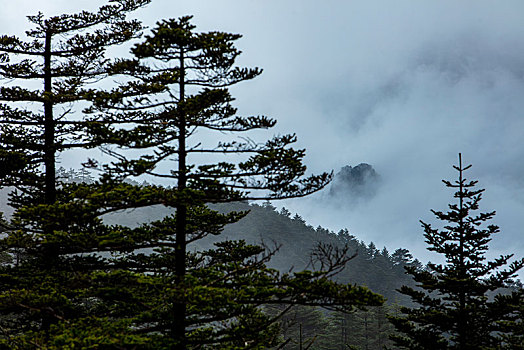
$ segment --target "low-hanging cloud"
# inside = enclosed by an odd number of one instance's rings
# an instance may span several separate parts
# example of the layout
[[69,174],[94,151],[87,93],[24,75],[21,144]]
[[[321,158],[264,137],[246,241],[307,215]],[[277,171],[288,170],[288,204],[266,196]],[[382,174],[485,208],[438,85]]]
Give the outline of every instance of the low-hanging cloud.
[[[263,67],[265,74],[251,82],[243,83],[232,90],[242,114],[266,114],[279,120],[275,133],[297,132],[300,146],[308,149],[306,164],[315,173],[364,162],[372,165],[381,176],[381,187],[371,199],[353,207],[330,206],[322,192],[307,198],[279,203],[299,213],[312,224],[337,230],[346,227],[361,239],[392,248],[406,247],[423,260],[435,259],[426,252],[419,220],[434,222],[429,209],[444,209],[452,199],[452,192],[443,186],[440,179],[455,179],[456,173],[451,166],[457,162],[457,153],[462,152],[465,162],[474,164],[466,176],[480,180],[479,186],[487,189],[481,207],[485,211],[498,210],[494,222],[501,226],[502,232],[492,243],[492,254],[515,252],[518,256],[524,256],[524,146],[524,35],[524,2],[517,0],[497,2],[484,0],[360,1],[269,0],[177,1],[157,0],[136,15],[150,25],[162,18],[193,14],[195,22],[201,30],[223,30],[241,33],[245,36],[237,43],[244,52],[239,61],[242,65]],[[3,19],[9,31],[21,24],[21,18],[12,17]],[[42,0],[38,5],[56,11],[60,1]],[[19,0],[16,7],[26,9],[35,5],[32,0]]]
[[505,48],[482,37],[458,34],[453,40],[434,39],[423,42],[399,70],[372,88],[364,89],[351,88],[344,99],[342,91],[336,93],[345,103],[334,111],[338,115],[336,154],[345,154],[347,165],[362,161],[370,162],[385,179],[380,193],[371,201],[358,208],[331,206],[312,200],[309,205],[298,203],[296,209],[316,222],[326,222],[334,226],[347,225],[359,238],[395,248],[399,246],[411,248],[416,255],[428,259],[435,258],[423,251],[424,245],[418,218],[434,222],[429,212],[430,208],[445,210],[448,202],[452,201],[452,191],[444,188],[439,179],[454,179],[456,175],[450,166],[457,162],[457,153],[462,151],[465,161],[474,165],[467,177],[481,180],[479,186],[487,189],[482,207],[484,211],[496,210],[499,214],[494,221],[502,227],[502,233],[492,241],[492,255],[514,252],[519,256],[524,255],[524,244],[521,239],[524,222],[523,140],[524,136],[524,85],[523,72],[524,64],[523,45]]

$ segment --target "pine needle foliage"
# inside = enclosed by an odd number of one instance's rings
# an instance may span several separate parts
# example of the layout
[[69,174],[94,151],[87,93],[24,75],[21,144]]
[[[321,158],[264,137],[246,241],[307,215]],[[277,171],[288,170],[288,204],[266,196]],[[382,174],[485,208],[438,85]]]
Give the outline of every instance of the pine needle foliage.
[[[135,79],[111,92],[112,100],[102,94],[94,95],[92,114],[102,113],[108,119],[110,127],[103,126],[93,130],[94,137],[106,138],[108,134],[120,141],[119,148],[105,149],[117,160],[103,167],[108,175],[116,179],[131,176],[145,175],[173,181],[177,194],[174,203],[161,203],[173,207],[173,216],[164,219],[155,232],[162,237],[151,244],[155,254],[143,258],[136,268],[158,266],[158,270],[150,274],[170,281],[164,295],[151,296],[150,301],[158,304],[165,311],[150,313],[152,317],[136,326],[145,333],[155,332],[179,349],[206,347],[217,348],[263,348],[278,344],[277,319],[262,312],[262,306],[273,303],[310,305],[345,310],[361,304],[380,304],[382,299],[366,289],[334,283],[327,277],[348,260],[342,257],[322,271],[281,274],[266,267],[267,258],[261,257],[263,249],[240,242],[221,243],[215,250],[193,256],[188,250],[188,244],[207,236],[220,234],[225,224],[236,222],[248,213],[242,212],[223,214],[209,209],[205,204],[255,199],[278,199],[304,196],[321,189],[329,182],[331,174],[304,177],[306,169],[302,161],[306,152],[289,147],[296,141],[295,135],[281,135],[259,144],[247,136],[239,137],[234,135],[274,127],[275,121],[265,116],[237,116],[228,87],[257,77],[262,70],[235,67],[235,60],[240,53],[234,43],[241,35],[219,32],[196,32],[190,16],[161,21],[132,51],[136,59],[120,62]],[[153,94],[129,95],[134,91],[146,91],[151,84],[162,90]],[[127,150],[141,150],[143,155],[134,159],[126,155]],[[202,261],[203,265],[192,265],[196,261]],[[200,300],[195,308],[193,298]],[[198,162],[209,158],[211,162]]]
[[106,48],[124,43],[138,36],[144,27],[136,20],[126,20],[127,13],[147,4],[151,0],[119,0],[111,2],[94,13],[86,11],[47,18],[41,13],[28,17],[34,28],[26,31],[27,41],[15,36],[4,35],[0,37],[0,77],[7,83],[0,88],[0,145],[0,163],[2,186],[14,186],[20,191],[12,196],[12,204],[16,207],[29,204],[52,204],[57,200],[56,158],[63,151],[80,148],[91,148],[99,145],[86,134],[87,121],[75,115],[74,104],[86,100],[97,88],[90,86],[116,72],[112,60],[106,57]]
[[[241,241],[218,243],[215,249],[190,253],[188,244],[209,235],[220,235],[225,225],[239,221],[247,212],[220,213],[207,207],[207,203],[298,197],[320,190],[329,182],[331,175],[305,176],[304,151],[291,148],[295,135],[281,135],[259,144],[249,138],[221,141],[210,147],[208,134],[198,140],[195,136],[202,131],[227,135],[272,127],[276,122],[264,116],[238,117],[227,87],[258,76],[261,70],[234,67],[235,58],[241,53],[232,44],[240,35],[217,32],[198,33],[188,17],[160,22],[151,34],[133,48],[134,58],[105,61],[102,54],[105,46],[133,38],[141,27],[136,22],[121,22],[124,13],[148,2],[119,0],[93,14],[64,15],[45,20],[41,15],[30,18],[38,28],[28,33],[37,39],[29,44],[10,38],[4,40],[4,51],[15,45],[12,53],[43,54],[44,90],[36,92],[16,86],[3,92],[4,100],[18,92],[16,102],[39,101],[45,106],[43,115],[21,110],[3,116],[2,142],[7,146],[0,158],[6,164],[1,186],[16,186],[22,194],[11,197],[16,210],[1,248],[16,260],[3,265],[0,272],[1,346],[18,349],[45,348],[246,349],[261,349],[280,344],[277,317],[263,313],[263,306],[272,304],[321,306],[333,310],[348,311],[359,305],[380,305],[384,299],[365,288],[337,283],[328,278],[350,260],[346,250],[320,250],[316,256],[320,270],[282,273],[266,266],[277,248],[267,250]],[[101,176],[91,183],[60,183],[55,174],[56,156],[65,149],[99,147],[117,160],[107,165],[88,159],[86,166],[99,168]],[[103,224],[103,215],[116,211],[155,205],[172,208],[172,215],[133,227]],[[83,120],[54,119],[54,107],[77,101],[89,101]],[[87,89],[82,84],[111,75],[121,75],[120,84],[111,90]],[[124,181],[141,174],[173,181],[167,186],[128,183]],[[64,38],[75,30],[80,31],[62,44],[47,44],[55,30]],[[17,130],[35,136],[23,144],[9,138]],[[200,164],[192,159],[197,154],[217,155],[212,161]],[[128,23],[132,26],[113,38],[111,30]],[[91,34],[84,32],[92,23],[106,28]],[[7,62],[3,72],[15,70]],[[25,98],[41,94],[41,100]],[[61,59],[53,62],[51,52]]]
[[[516,309],[510,305],[518,305],[522,296],[515,292],[504,297],[500,294],[493,300],[490,295],[499,293],[501,289],[510,287],[516,274],[524,265],[524,259],[509,263],[513,255],[504,255],[491,261],[487,261],[486,254],[491,237],[500,231],[496,225],[485,224],[494,217],[495,212],[478,213],[480,201],[484,190],[475,188],[477,181],[469,181],[463,175],[472,165],[463,166],[460,153],[459,164],[453,168],[458,171],[458,180],[454,182],[443,180],[446,186],[456,190],[454,197],[458,203],[450,204],[447,212],[431,210],[433,214],[446,225],[441,229],[436,229],[430,224],[421,221],[429,250],[440,254],[446,259],[444,264],[428,264],[426,269],[411,267],[406,268],[408,274],[412,275],[417,285],[416,289],[404,286],[399,291],[408,296],[419,306],[415,308],[401,307],[402,315],[390,318],[400,334],[392,337],[398,347],[410,349],[498,349],[506,345],[503,335],[508,330],[499,326],[502,320],[514,318]],[[502,307],[501,299],[507,299]]]
[[[42,13],[27,17],[34,27],[26,32],[26,39],[7,35],[0,36],[0,76],[4,82],[0,92],[0,187],[14,189],[10,196],[10,205],[16,209],[11,221],[2,225],[1,251],[12,259],[1,266],[0,281],[0,343],[3,347],[14,348],[38,347],[42,339],[47,340],[58,322],[70,322],[85,315],[90,303],[91,272],[101,269],[100,257],[81,255],[103,250],[92,237],[106,236],[108,229],[102,230],[97,214],[118,206],[108,193],[90,199],[90,206],[83,206],[88,192],[85,185],[67,187],[57,175],[56,163],[60,154],[68,150],[92,148],[100,145],[86,134],[87,127],[94,121],[85,119],[74,109],[83,107],[93,93],[101,88],[99,82],[116,73],[114,62],[106,56],[107,48],[125,43],[139,36],[143,28],[139,21],[126,19],[128,13],[147,4],[150,0],[115,0],[93,12],[84,11],[74,14],[66,14],[46,18]],[[133,193],[127,192],[127,199]]]

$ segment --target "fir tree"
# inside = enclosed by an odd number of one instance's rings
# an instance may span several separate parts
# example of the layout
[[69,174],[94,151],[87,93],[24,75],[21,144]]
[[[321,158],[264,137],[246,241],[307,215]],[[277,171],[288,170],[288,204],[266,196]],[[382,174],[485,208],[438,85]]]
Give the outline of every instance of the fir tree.
[[[87,86],[115,72],[114,64],[104,56],[108,47],[118,45],[137,37],[143,27],[138,21],[124,19],[127,13],[146,4],[151,0],[118,0],[100,8],[96,13],[84,12],[47,18],[41,13],[27,18],[35,27],[25,33],[30,40],[25,41],[15,36],[0,36],[0,77],[9,82],[0,89],[1,112],[0,121],[0,162],[2,186],[15,186],[21,193],[12,197],[12,204],[16,206],[27,204],[52,204],[57,200],[56,158],[62,151],[78,148],[88,148],[97,146],[85,132],[86,122],[74,114],[73,103],[87,100],[92,90]],[[30,103],[41,104],[41,110],[30,107]]]
[[32,339],[47,339],[53,326],[58,322],[83,317],[85,313],[90,285],[87,271],[99,269],[97,257],[81,255],[96,248],[88,245],[89,235],[82,231],[87,223],[100,224],[96,217],[101,210],[107,210],[107,203],[78,211],[74,209],[78,194],[61,182],[57,175],[56,162],[60,153],[69,150],[94,147],[100,144],[90,138],[86,131],[93,120],[87,120],[75,113],[75,107],[82,107],[97,88],[96,83],[117,72],[115,63],[105,56],[106,48],[127,42],[140,34],[142,27],[137,20],[126,20],[127,13],[147,4],[150,0],[116,0],[92,13],[86,11],[47,18],[41,13],[28,17],[34,28],[26,32],[28,40],[6,35],[0,37],[0,75],[7,83],[0,88],[1,111],[0,120],[0,187],[15,188],[9,202],[16,210],[10,223],[3,226],[7,235],[2,237],[0,249],[14,259],[14,264],[2,265],[0,309],[2,313],[0,345],[13,348],[34,345],[25,335],[33,333]]
[[[447,222],[442,230],[436,229],[421,220],[428,249],[442,255],[446,259],[444,264],[428,264],[427,269],[418,269],[412,265],[406,268],[407,272],[414,277],[418,288],[401,287],[400,292],[409,296],[418,307],[414,308],[401,307],[402,315],[391,318],[398,331],[404,334],[391,337],[397,345],[409,349],[491,349],[499,348],[504,344],[502,335],[508,330],[500,327],[501,321],[514,316],[515,309],[510,307],[500,307],[499,295],[495,301],[488,298],[489,293],[496,292],[501,288],[508,287],[516,273],[524,264],[524,259],[508,264],[513,255],[504,255],[492,261],[486,261],[485,255],[492,236],[500,231],[496,225],[484,225],[495,216],[495,212],[477,213],[483,190],[474,188],[478,181],[468,181],[463,175],[471,166],[464,167],[459,153],[459,165],[454,167],[458,173],[458,180],[453,183],[443,180],[447,187],[457,189],[454,196],[459,203],[449,204],[449,212],[431,211],[439,220]],[[513,293],[505,303],[505,305],[515,305],[519,298],[518,293]],[[500,269],[509,264],[507,269]]]
[[[348,311],[356,304],[380,304],[380,298],[365,289],[333,283],[327,278],[348,260],[341,255],[319,257],[327,260],[322,271],[281,274],[269,269],[244,253],[244,244],[227,242],[229,258],[238,256],[236,260],[227,261],[232,270],[218,270],[205,255],[191,256],[186,245],[211,234],[218,235],[225,224],[237,221],[247,213],[221,214],[208,208],[207,203],[286,198],[305,196],[324,187],[332,177],[328,174],[304,177],[306,169],[302,162],[305,150],[295,150],[289,146],[297,140],[294,135],[277,136],[263,143],[257,143],[248,138],[221,140],[214,146],[208,141],[216,138],[210,134],[218,131],[218,136],[271,128],[276,122],[264,116],[237,116],[227,87],[254,78],[262,72],[258,69],[238,68],[233,64],[240,52],[233,44],[241,35],[219,32],[197,33],[188,16],[179,19],[160,21],[154,31],[132,50],[139,60],[126,62],[130,73],[137,79],[110,93],[118,98],[107,99],[104,94],[94,96],[95,106],[91,110],[92,114],[102,113],[111,125],[128,124],[128,128],[104,127],[92,130],[94,137],[119,139],[121,148],[105,150],[118,159],[103,169],[114,179],[143,175],[173,180],[177,194],[173,201],[162,204],[174,207],[173,215],[153,224],[149,229],[155,228],[147,246],[156,252],[148,256],[130,255],[124,263],[164,280],[165,289],[161,295],[151,295],[148,301],[156,312],[147,311],[150,318],[141,319],[136,327],[142,332],[160,335],[180,349],[202,346],[226,347],[247,343],[250,347],[275,345],[270,334],[257,335],[271,330],[276,320],[260,312],[262,306],[275,303],[321,306]],[[127,91],[152,84],[164,88],[162,93],[143,95],[140,99],[128,97]],[[138,160],[125,155],[127,149],[141,149],[143,154]],[[208,163],[198,163],[202,154],[214,160]],[[219,274],[214,285],[205,276]],[[251,267],[245,266],[242,259],[247,259]],[[228,294],[237,296],[224,299]],[[194,260],[202,264],[193,265]]]
[[[221,142],[215,147],[208,147],[204,140],[190,144],[196,131],[240,132],[271,127],[275,121],[265,117],[237,117],[227,86],[258,76],[261,70],[236,68],[233,63],[239,52],[232,43],[240,36],[221,32],[195,33],[188,18],[164,21],[133,50],[138,59],[119,60],[99,70],[74,71],[75,59],[70,64],[77,80],[65,80],[57,89],[43,92],[44,116],[38,116],[11,110],[5,116],[3,141],[7,148],[0,159],[8,165],[3,184],[18,186],[23,195],[12,197],[17,209],[6,239],[2,241],[3,249],[19,259],[16,264],[2,267],[0,307],[3,313],[1,345],[13,348],[41,347],[51,349],[100,347],[109,348],[260,348],[279,344],[277,319],[263,312],[263,305],[278,304],[320,306],[333,310],[348,311],[356,305],[379,305],[383,299],[365,288],[335,283],[328,278],[349,260],[344,251],[316,254],[323,270],[283,274],[265,265],[275,252],[241,242],[220,242],[215,249],[194,253],[188,252],[187,245],[208,235],[219,235],[224,226],[246,216],[245,212],[219,213],[206,207],[206,203],[259,199],[275,199],[303,196],[320,189],[331,179],[328,174],[305,177],[304,152],[288,146],[296,140],[294,135],[279,136],[259,145],[250,140]],[[59,152],[70,147],[92,147],[103,144],[106,152],[119,158],[114,163],[101,167],[102,173],[94,182],[61,183],[57,186],[54,163]],[[102,8],[99,14],[64,15],[45,20],[40,15],[33,19],[43,39],[48,24],[62,23],[60,28],[87,29],[89,23],[113,26],[121,22],[120,12],[135,8],[138,2],[116,1],[117,5]],[[175,208],[171,216],[135,227],[104,225],[100,217],[116,210],[137,208],[154,204]],[[34,139],[36,151],[29,152],[9,137],[14,125],[30,129],[31,123],[20,119],[27,114],[45,128],[44,137]],[[58,103],[85,99],[95,104],[84,111],[91,115],[83,121],[55,121],[52,112]],[[110,91],[79,88],[85,80],[100,74],[127,74],[120,86]],[[75,35],[61,47],[62,51],[77,43],[89,52],[89,39],[100,49],[112,41],[103,41],[110,33],[103,30],[93,34]],[[195,154],[250,155],[240,162],[215,161],[198,165],[190,163],[189,156]],[[132,184],[124,180],[141,174],[174,180],[174,187]],[[162,173],[162,162],[175,156],[175,168]],[[125,149],[141,150],[139,160],[124,156]],[[49,63],[49,50],[40,44]],[[60,94],[65,91],[72,93],[68,100]],[[103,17],[109,12],[116,11],[116,17]],[[19,168],[24,170],[24,177],[17,175]],[[123,31],[126,40],[134,35]],[[24,90],[13,88],[3,94]],[[97,166],[95,161],[87,161],[88,166]]]
[[498,321],[498,330],[502,339],[503,349],[511,349],[515,350],[520,349],[524,349],[524,290],[521,285],[517,285],[512,288],[517,290],[510,294],[500,294],[495,297],[495,305],[500,310],[506,310],[506,317]]

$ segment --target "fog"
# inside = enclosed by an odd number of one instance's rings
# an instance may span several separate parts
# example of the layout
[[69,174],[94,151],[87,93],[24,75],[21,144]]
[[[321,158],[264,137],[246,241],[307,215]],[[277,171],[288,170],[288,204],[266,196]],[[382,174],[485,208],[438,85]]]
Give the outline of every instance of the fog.
[[[360,239],[392,250],[404,246],[422,261],[438,259],[426,251],[419,220],[435,223],[429,209],[445,210],[452,199],[452,192],[444,187],[440,179],[455,179],[457,175],[452,167],[461,151],[465,163],[474,164],[466,177],[479,180],[479,187],[487,189],[480,207],[484,211],[498,211],[494,221],[502,230],[492,241],[490,256],[509,253],[524,256],[524,117],[524,3],[520,1],[378,1],[246,0],[204,0],[178,1],[157,0],[135,14],[151,26],[159,19],[192,14],[199,29],[237,32],[245,35],[237,44],[244,52],[239,61],[241,65],[258,66],[264,69],[262,76],[231,89],[242,114],[266,114],[280,121],[276,128],[268,134],[296,132],[299,138],[297,146],[307,148],[306,162],[311,172],[336,171],[346,165],[354,166],[362,162],[371,164],[381,177],[381,184],[375,195],[356,206],[330,202],[325,190],[310,197],[273,203],[299,213],[313,226],[321,225],[336,231],[345,227]],[[4,4],[1,27],[3,33],[23,32],[27,25],[22,16],[42,10],[47,14],[56,14],[83,6],[93,9],[104,2],[96,1],[19,0]],[[79,167],[77,157],[64,155],[63,166]]]

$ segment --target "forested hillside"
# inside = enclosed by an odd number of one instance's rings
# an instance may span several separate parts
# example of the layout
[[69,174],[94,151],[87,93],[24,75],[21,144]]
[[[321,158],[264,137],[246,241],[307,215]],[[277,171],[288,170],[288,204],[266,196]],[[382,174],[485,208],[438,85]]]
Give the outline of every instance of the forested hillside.
[[235,210],[250,210],[249,214],[237,223],[230,225],[224,230],[223,236],[214,239],[243,239],[255,243],[263,242],[270,247],[276,244],[279,250],[269,265],[284,271],[291,269],[300,270],[311,267],[311,255],[320,242],[341,249],[347,245],[350,253],[356,255],[349,262],[344,270],[333,277],[340,282],[367,286],[373,291],[386,297],[388,305],[358,310],[350,314],[328,313],[321,309],[302,307],[295,307],[294,311],[287,315],[282,323],[284,338],[290,340],[285,349],[303,349],[310,345],[310,349],[343,349],[352,346],[356,349],[383,349],[384,345],[392,345],[387,337],[395,331],[385,315],[398,313],[398,305],[411,305],[409,298],[396,291],[403,285],[414,286],[412,278],[405,273],[404,266],[423,267],[420,262],[412,257],[408,250],[400,248],[390,252],[385,247],[379,250],[372,242],[367,243],[354,236],[345,228],[336,233],[320,227],[315,228],[307,224],[299,215],[290,213],[285,209],[278,211],[267,202],[261,205],[242,203],[220,205],[219,209],[224,211]]
[[[249,243],[264,244],[270,248],[279,247],[269,265],[282,271],[294,270],[299,271],[309,266],[311,253],[320,242],[341,248],[347,245],[349,254],[355,255],[344,270],[334,277],[342,282],[368,286],[372,290],[386,297],[389,303],[408,304],[408,299],[395,291],[403,285],[412,285],[412,279],[405,273],[404,266],[410,265],[422,267],[421,262],[410,254],[407,249],[396,247],[376,247],[373,242],[365,242],[345,228],[336,233],[319,226],[314,228],[297,214],[290,212],[286,209],[278,210],[268,202],[258,203],[236,202],[238,203],[216,204],[211,206],[221,212],[242,211],[249,211],[248,215],[236,223],[228,225],[220,236],[209,236],[190,245],[193,250],[204,250],[212,247],[215,242],[227,240],[244,240]],[[135,227],[140,224],[157,220],[174,213],[174,209],[161,206],[152,206],[128,211],[121,211],[104,216],[107,223]],[[56,174],[67,183],[91,182],[93,178],[89,172],[60,168]],[[8,214],[13,210],[7,206],[7,188],[0,192],[0,212]]]
[[[348,253],[353,257],[342,271],[332,277],[339,282],[367,286],[373,291],[386,297],[387,303],[383,306],[358,309],[349,314],[333,313],[321,308],[296,306],[282,318],[280,325],[283,339],[288,341],[283,348],[290,350],[308,347],[312,349],[336,349],[352,346],[356,349],[381,349],[385,346],[393,346],[389,336],[396,331],[386,315],[399,315],[401,306],[414,306],[410,299],[397,291],[403,286],[415,287],[412,277],[404,271],[406,266],[424,271],[425,267],[405,249],[392,247],[377,248],[374,243],[361,240],[346,229],[342,229],[338,232],[333,232],[321,227],[313,227],[297,214],[290,212],[286,207],[279,210],[269,202],[241,202],[211,205],[211,208],[223,213],[234,212],[249,212],[246,216],[237,222],[226,226],[221,235],[215,236],[210,235],[189,245],[192,251],[202,251],[213,248],[215,243],[227,240],[244,240],[249,243],[264,245],[268,251],[276,251],[267,265],[282,272],[297,271],[315,268],[313,256],[319,245],[336,249],[348,248]],[[175,213],[175,209],[158,205],[117,212],[105,216],[104,220],[107,224],[134,227],[166,217]],[[85,171],[76,172],[72,170],[59,169],[58,174],[66,183],[92,182],[93,178]],[[277,314],[282,307],[267,307],[267,312]],[[3,210],[9,212],[4,206]]]
[[272,262],[272,266],[282,270],[293,268],[300,270],[306,268],[310,262],[310,254],[320,242],[340,248],[349,245],[349,254],[355,254],[354,258],[348,263],[347,267],[335,277],[342,282],[368,286],[372,290],[383,295],[391,302],[400,301],[399,296],[394,290],[405,284],[410,284],[410,279],[405,274],[404,267],[407,263],[422,266],[418,260],[414,260],[406,249],[396,249],[390,253],[387,248],[378,249],[373,243],[360,240],[346,229],[341,230],[337,233],[331,232],[319,226],[315,228],[309,225],[297,214],[292,215],[285,208],[278,213],[273,206],[267,204],[261,205],[253,204],[238,203],[230,205],[224,205],[219,208],[223,210],[247,210],[251,211],[244,219],[226,228],[223,236],[233,239],[245,239],[250,242],[264,242],[268,244],[274,242],[281,247]]
[[[379,249],[371,242],[367,243],[350,234],[346,228],[336,233],[320,227],[315,228],[308,224],[297,214],[292,214],[285,209],[279,211],[268,202],[261,204],[235,203],[215,205],[212,207],[222,212],[237,211],[249,211],[249,214],[238,222],[227,226],[220,236],[209,236],[190,246],[194,250],[212,249],[213,243],[225,240],[245,240],[250,243],[264,244],[269,250],[279,248],[267,265],[287,273],[290,270],[298,271],[311,267],[311,255],[320,243],[340,249],[348,246],[348,253],[354,256],[343,270],[334,277],[337,281],[365,286],[387,298],[387,306],[373,307],[347,314],[332,313],[320,308],[304,307],[296,307],[284,317],[282,324],[282,335],[288,342],[284,349],[300,349],[310,345],[310,349],[341,349],[351,345],[358,349],[382,349],[384,345],[391,345],[388,337],[394,330],[386,316],[398,312],[399,305],[411,305],[409,299],[396,291],[403,285],[414,286],[413,280],[405,272],[404,266],[424,267],[420,262],[412,257],[408,250],[400,248],[390,253],[387,248]],[[157,206],[139,209],[126,213],[116,213],[106,217],[106,222],[114,224],[119,223],[133,226],[145,221],[155,220],[169,214],[169,208]]]
[[[395,247],[376,247],[373,242],[365,242],[345,228],[336,233],[319,226],[314,228],[298,215],[285,209],[278,210],[268,202],[258,203],[236,202],[238,203],[216,204],[211,207],[221,212],[246,211],[250,213],[238,222],[228,225],[220,236],[209,236],[190,245],[193,250],[203,250],[211,248],[215,242],[227,240],[244,240],[250,243],[258,244],[262,243],[269,248],[279,247],[269,265],[282,271],[294,270],[299,271],[311,266],[310,254],[321,242],[341,249],[347,245],[349,254],[355,255],[344,270],[334,277],[341,282],[367,286],[372,290],[386,297],[389,303],[405,304],[409,301],[395,290],[404,285],[412,285],[412,279],[405,273],[404,266],[410,265],[422,267],[421,262],[412,256],[407,249]],[[121,211],[104,216],[107,223],[135,227],[140,224],[157,220],[174,213],[174,209],[158,206],[152,206],[128,211]],[[88,172],[82,171],[76,172],[72,169],[67,170],[59,168],[57,175],[68,183],[92,182],[92,175]],[[7,190],[2,190],[0,194],[2,201],[0,207],[0,211],[8,214],[12,211],[7,205]]]
[[[336,233],[320,227],[315,228],[308,224],[297,214],[292,214],[284,208],[280,211],[268,203],[259,204],[238,203],[220,204],[212,206],[221,212],[238,211],[249,211],[249,214],[238,222],[227,226],[220,236],[209,236],[192,245],[193,250],[202,250],[211,248],[214,242],[226,240],[245,240],[249,243],[265,244],[270,249],[276,246],[278,250],[268,265],[283,271],[292,270],[299,271],[311,265],[310,255],[320,242],[340,249],[347,245],[349,254],[356,255],[338,275],[334,278],[344,283],[353,283],[367,286],[372,290],[385,296],[389,303],[398,303],[403,304],[408,301],[395,291],[403,285],[411,285],[411,279],[405,274],[404,266],[411,265],[422,267],[421,263],[412,257],[408,250],[400,248],[390,251],[386,248],[379,249],[373,242],[365,242],[352,235],[346,228]],[[117,213],[106,217],[107,222],[116,224],[135,225],[169,215],[169,209],[161,207],[151,207],[135,210],[131,213]]]
[[[244,240],[249,243],[262,244],[269,250],[277,250],[267,265],[283,272],[298,271],[313,268],[311,257],[320,244],[340,249],[348,246],[348,254],[354,256],[343,270],[337,274],[333,278],[340,282],[366,286],[387,298],[387,305],[360,310],[345,315],[329,312],[321,308],[296,306],[281,320],[282,337],[288,341],[285,349],[299,349],[301,342],[304,347],[310,345],[310,349],[334,349],[349,345],[364,349],[380,349],[389,342],[388,337],[394,329],[386,317],[387,313],[395,313],[400,305],[410,305],[409,299],[395,291],[403,285],[413,285],[411,278],[405,274],[404,265],[422,267],[422,264],[405,249],[400,248],[390,252],[387,248],[378,249],[373,243],[360,240],[345,228],[335,233],[319,226],[315,228],[310,225],[297,214],[293,214],[285,208],[278,210],[268,202],[258,203],[237,202],[210,206],[222,213],[234,211],[250,213],[238,222],[226,226],[222,234],[218,236],[209,236],[189,245],[192,251],[201,251],[212,248],[215,243],[226,240]],[[132,210],[116,212],[105,216],[104,220],[107,224],[137,227],[141,224],[161,219],[174,213],[174,209],[161,206],[150,206]],[[60,169],[56,174],[66,183],[89,183],[94,180],[88,172]],[[2,201],[2,209],[6,212],[10,212],[9,208]],[[269,308],[268,312],[277,312],[279,309]]]

